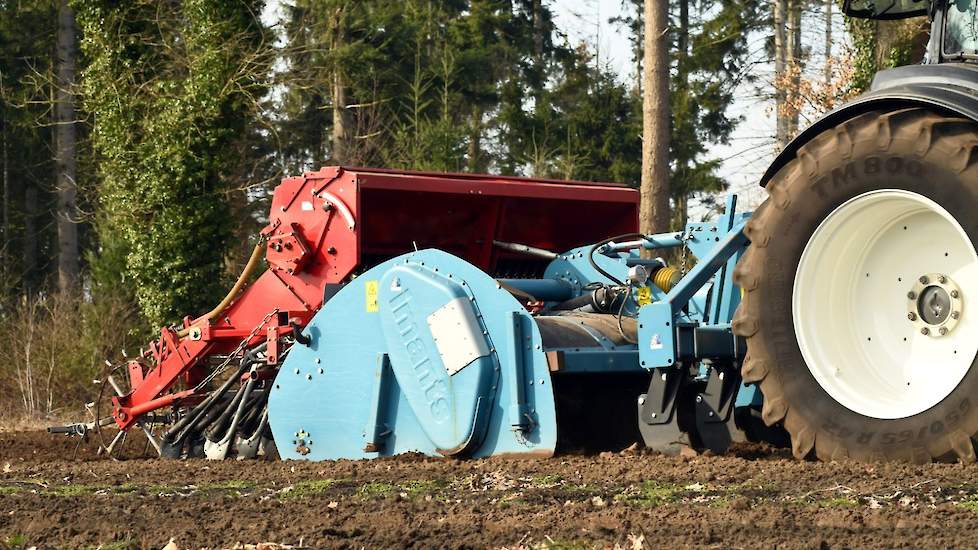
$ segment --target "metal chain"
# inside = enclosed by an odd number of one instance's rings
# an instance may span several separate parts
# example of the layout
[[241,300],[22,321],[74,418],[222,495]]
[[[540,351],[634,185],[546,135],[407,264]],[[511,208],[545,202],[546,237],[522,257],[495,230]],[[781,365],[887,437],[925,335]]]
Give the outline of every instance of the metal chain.
[[692,238],[691,232],[687,233],[685,231],[681,239],[682,243],[681,262],[681,266],[680,270],[682,276],[685,276],[687,272],[687,266],[688,254],[689,250],[688,243]]
[[259,324],[250,332],[248,336],[244,338],[234,351],[216,368],[193,389],[198,392],[203,388],[222,372],[225,370],[230,363],[238,354],[242,352],[244,348],[250,340],[256,336],[259,330],[275,315],[279,312],[279,308],[274,308],[271,312],[267,314]]

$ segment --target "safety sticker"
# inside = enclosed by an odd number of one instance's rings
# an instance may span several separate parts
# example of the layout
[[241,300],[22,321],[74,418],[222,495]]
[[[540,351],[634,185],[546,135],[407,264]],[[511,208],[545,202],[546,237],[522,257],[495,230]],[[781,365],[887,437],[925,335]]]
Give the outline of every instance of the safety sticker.
[[378,312],[378,303],[377,299],[378,293],[378,280],[370,280],[365,282],[366,313]]
[[641,287],[637,289],[637,302],[639,306],[643,306],[651,303],[651,289],[648,287]]
[[650,349],[655,350],[663,349],[664,346],[660,335],[656,333],[652,337],[650,341]]

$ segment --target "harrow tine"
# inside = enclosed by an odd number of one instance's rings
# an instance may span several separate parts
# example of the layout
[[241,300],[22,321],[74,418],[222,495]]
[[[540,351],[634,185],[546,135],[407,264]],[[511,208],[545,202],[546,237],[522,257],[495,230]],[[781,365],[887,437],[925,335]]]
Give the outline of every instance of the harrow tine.
[[152,431],[142,422],[136,423],[143,431],[146,436],[149,443],[156,451],[158,455],[162,454],[161,444],[152,433]]
[[[155,449],[158,455],[162,454],[161,444],[152,433],[152,431],[148,428],[144,422],[141,421],[136,423],[144,433],[150,445]],[[112,375],[106,375],[106,379],[118,396],[122,396],[126,394],[121,388]],[[109,446],[112,447],[116,442],[115,441]]]
[[105,447],[105,454],[111,457],[116,445],[125,437],[126,431],[120,430],[114,437],[113,439],[107,447]]

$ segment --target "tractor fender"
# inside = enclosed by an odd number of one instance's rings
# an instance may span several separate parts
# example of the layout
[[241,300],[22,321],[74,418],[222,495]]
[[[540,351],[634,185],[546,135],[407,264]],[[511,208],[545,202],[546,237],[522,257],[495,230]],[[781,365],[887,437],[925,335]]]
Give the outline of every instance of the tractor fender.
[[952,113],[978,122],[978,67],[961,63],[936,64],[905,66],[879,72],[874,78],[870,91],[825,115],[796,136],[776,157],[766,170],[760,181],[761,186],[765,187],[778,171],[794,159],[801,147],[823,132],[867,112],[874,111],[889,111],[912,107],[919,107],[947,114]]

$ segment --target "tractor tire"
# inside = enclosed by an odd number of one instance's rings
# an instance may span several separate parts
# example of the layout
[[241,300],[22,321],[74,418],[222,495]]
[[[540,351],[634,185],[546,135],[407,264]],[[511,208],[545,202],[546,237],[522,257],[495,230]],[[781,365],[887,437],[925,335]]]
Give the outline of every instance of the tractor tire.
[[790,433],[793,453],[798,458],[906,461],[956,460],[974,462],[978,417],[978,261],[978,123],[917,108],[863,114],[815,137],[768,182],[768,197],[744,228],[751,244],[733,274],[744,294],[733,321],[734,333],[747,338],[747,352],[742,371],[745,383],[758,383],[764,396],[762,416],[766,425],[782,425]]

